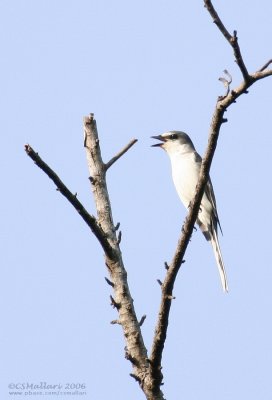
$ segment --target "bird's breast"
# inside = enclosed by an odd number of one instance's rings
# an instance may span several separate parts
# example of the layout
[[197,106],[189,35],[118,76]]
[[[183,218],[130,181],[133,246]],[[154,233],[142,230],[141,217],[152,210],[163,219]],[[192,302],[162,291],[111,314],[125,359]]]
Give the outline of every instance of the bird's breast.
[[195,163],[195,157],[193,153],[188,153],[186,154],[175,154],[170,157],[171,161],[172,171],[172,175],[175,187],[180,198],[186,208],[188,208],[189,204],[193,197],[195,193],[195,189],[198,181],[199,171],[200,167],[196,161]]

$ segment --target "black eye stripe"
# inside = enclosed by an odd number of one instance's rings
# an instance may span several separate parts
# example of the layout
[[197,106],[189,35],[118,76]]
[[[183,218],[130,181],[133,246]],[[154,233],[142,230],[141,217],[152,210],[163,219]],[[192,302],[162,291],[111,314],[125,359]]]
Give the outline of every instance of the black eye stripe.
[[172,140],[173,140],[177,139],[178,135],[176,134],[172,134],[168,137]]

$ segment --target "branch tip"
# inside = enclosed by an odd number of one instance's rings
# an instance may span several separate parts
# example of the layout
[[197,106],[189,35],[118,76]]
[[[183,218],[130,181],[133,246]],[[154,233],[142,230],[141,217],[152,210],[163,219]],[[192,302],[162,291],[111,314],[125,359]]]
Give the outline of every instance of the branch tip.
[[134,381],[137,381],[138,383],[142,383],[141,382],[140,378],[136,375],[132,373],[128,374],[133,378],[136,380]]
[[143,315],[140,320],[139,322],[139,326],[142,326],[146,318],[146,315]]
[[115,324],[122,325],[120,321],[118,320],[113,320],[109,323],[113,325]]
[[110,295],[111,303],[112,307],[117,309],[118,311],[121,307],[121,305],[115,301],[112,295]]
[[118,230],[120,226],[120,222],[118,222],[115,227],[115,229],[114,227],[115,231],[119,231]]
[[114,287],[115,286],[113,282],[108,279],[109,278],[105,277],[105,281],[108,282],[106,283],[112,287]]
[[232,77],[230,73],[225,69],[223,72],[227,77],[228,78],[223,77],[219,77],[219,81],[221,81],[226,89],[227,89],[226,94],[223,96],[221,96],[219,97],[220,101],[226,97],[228,96],[230,90],[230,86],[232,82]]
[[139,140],[134,138],[119,152],[109,161],[105,164],[105,169],[106,171],[120,158],[138,141]]
[[267,69],[268,66],[272,63],[272,59],[271,59],[263,65],[257,72],[262,72],[266,69]]
[[213,5],[211,0],[204,0],[204,2],[209,13],[220,31],[231,46],[233,50],[236,62],[239,67],[245,81],[246,82],[248,82],[250,77],[248,73],[247,69],[243,60],[238,42],[237,31],[235,30],[233,31],[233,35],[231,35],[224,25],[217,13]]
[[88,178],[91,184],[94,185],[96,181],[94,177],[90,176],[88,177],[90,178]]
[[125,358],[130,361],[133,365],[138,366],[139,364],[138,360],[134,357],[126,350],[125,351]]
[[176,299],[176,297],[172,295],[168,295],[166,296],[168,300],[172,300]]
[[95,122],[94,115],[94,113],[90,113],[88,116],[84,117],[84,124],[92,124],[90,123]]
[[121,242],[122,236],[122,231],[119,231],[117,240],[118,246]]

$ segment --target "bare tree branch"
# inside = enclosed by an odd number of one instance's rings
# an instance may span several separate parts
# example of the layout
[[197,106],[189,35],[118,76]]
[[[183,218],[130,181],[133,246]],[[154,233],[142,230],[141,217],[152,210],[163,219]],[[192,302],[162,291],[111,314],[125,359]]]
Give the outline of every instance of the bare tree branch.
[[224,73],[227,77],[228,78],[222,77],[220,77],[219,80],[220,81],[222,82],[224,86],[227,90],[225,96],[222,97],[226,97],[229,94],[230,90],[230,86],[232,82],[232,77],[227,70],[222,71],[224,72]]
[[106,170],[110,168],[116,161],[132,147],[137,141],[137,139],[132,139],[125,147],[110,160],[105,164],[105,166]]
[[106,276],[105,279],[109,286],[110,285],[112,287],[114,287],[113,281],[112,283]]
[[204,0],[204,3],[211,15],[215,23],[233,48],[236,61],[239,66],[243,76],[244,80],[238,87],[230,91],[229,86],[231,82],[228,82],[228,87],[227,94],[218,98],[212,118],[207,148],[203,158],[198,182],[194,199],[190,204],[190,208],[183,227],[174,256],[167,270],[166,276],[161,286],[162,293],[161,296],[161,302],[150,357],[150,362],[153,376],[155,380],[162,381],[163,377],[161,371],[161,361],[168,327],[171,304],[173,298],[173,290],[175,281],[192,234],[205,188],[216,147],[220,129],[222,124],[228,120],[224,118],[224,114],[230,105],[236,102],[236,99],[244,93],[247,93],[249,87],[259,80],[272,75],[272,70],[266,70],[272,60],[268,61],[261,69],[253,74],[249,75],[243,61],[239,47],[236,32],[232,38],[219,17],[210,0]]
[[[132,376],[136,379],[148,400],[164,400],[163,394],[157,381],[154,380],[151,373],[150,366],[140,327],[144,323],[145,315],[138,321],[129,289],[127,279],[127,273],[124,267],[121,252],[119,245],[121,240],[121,232],[117,233],[120,223],[114,227],[111,208],[106,181],[106,169],[101,156],[98,135],[96,125],[93,114],[84,118],[84,129],[85,133],[84,144],[86,148],[88,164],[90,172],[93,191],[98,215],[97,219],[93,216],[89,214],[74,194],[73,195],[58,176],[40,157],[29,145],[25,145],[25,150],[29,157],[34,161],[37,166],[41,168],[56,185],[58,190],[62,193],[78,212],[98,239],[105,253],[105,260],[111,279],[106,278],[106,282],[111,286],[114,292],[114,297],[110,296],[112,305],[119,314],[119,318],[111,322],[113,324],[118,324],[122,326],[126,343],[126,358],[131,361],[133,370]],[[111,164],[121,157],[136,141],[135,139],[128,145],[112,160]]]
[[272,58],[254,73],[249,74],[242,57],[236,31],[231,35],[225,27],[214,8],[210,0],[203,1],[218,28],[233,48],[235,59],[243,76],[241,84],[234,89],[230,88],[231,78],[227,71],[225,73],[229,79],[220,78],[227,89],[226,94],[218,98],[212,118],[207,148],[203,158],[198,182],[194,199],[190,204],[189,212],[185,220],[175,253],[170,264],[165,263],[166,275],[164,281],[157,280],[161,288],[161,301],[150,357],[148,357],[141,330],[141,326],[145,319],[145,315],[138,321],[129,289],[127,278],[127,273],[124,267],[120,246],[122,234],[118,231],[120,224],[114,225],[106,180],[106,171],[138,141],[134,139],[129,143],[107,163],[103,162],[101,154],[96,123],[93,113],[84,118],[84,144],[86,151],[91,183],[97,210],[97,218],[89,214],[74,194],[72,194],[56,174],[39,156],[29,145],[25,145],[26,152],[33,160],[53,181],[59,190],[68,200],[78,212],[90,228],[100,243],[105,253],[105,261],[111,279],[105,278],[114,293],[110,297],[112,305],[119,317],[110,323],[122,326],[126,344],[125,356],[131,363],[133,371],[130,375],[138,382],[148,400],[164,400],[163,394],[160,388],[163,380],[161,361],[166,338],[172,301],[175,297],[173,295],[175,280],[181,265],[184,261],[184,256],[192,234],[207,181],[221,126],[227,119],[223,117],[227,109],[243,94],[248,92],[248,88],[259,80],[272,75],[272,70],[267,69],[272,62]]
[[209,0],[204,0],[204,5],[207,9],[211,16],[213,20],[213,21],[229,43],[233,49],[234,53],[235,59],[242,73],[243,77],[245,81],[248,81],[249,77],[249,75],[246,67],[243,60],[238,42],[237,31],[234,31],[233,36],[230,34],[224,25],[217,13],[211,1]]
[[146,318],[146,315],[143,315],[140,320],[139,322],[139,326],[142,326]]
[[167,271],[166,276],[162,285],[162,291],[161,302],[151,353],[150,358],[154,376],[160,377],[160,372],[162,355],[168,327],[171,304],[173,297],[173,290],[176,277],[180,268],[193,231],[194,226],[198,213],[205,187],[209,174],[210,167],[216,147],[219,130],[214,130],[215,127],[211,126],[211,128],[207,150],[203,159],[198,184],[197,184],[195,197],[191,203],[189,211],[182,229],[183,232],[179,239],[176,251]]
[[272,63],[272,59],[271,59],[263,65],[258,71],[259,72],[261,72],[265,70],[265,68],[266,70],[268,66]]
[[[218,28],[229,43],[233,49],[236,62],[240,69],[244,79],[245,83],[249,83],[254,76],[258,72],[263,72],[272,62],[272,58],[262,67],[254,74],[249,74],[244,62],[238,42],[237,32],[235,29],[232,36],[225,26],[215,10],[211,0],[204,0],[204,5],[207,9],[212,18],[214,23],[216,24]],[[271,75],[272,74],[271,69],[270,71],[266,71],[266,73],[257,79],[261,79]]]
[[[104,164],[101,158],[101,161],[106,172],[119,158],[121,158],[135,143],[139,140],[134,138],[119,152],[106,163]],[[86,147],[87,140],[86,133],[84,130],[84,147]],[[94,114],[92,113],[90,113],[90,119],[94,119]],[[88,153],[87,154],[88,156]]]
[[138,322],[134,308],[127,281],[127,274],[123,264],[121,251],[119,246],[120,240],[116,233],[116,228],[113,222],[111,207],[106,182],[106,169],[102,159],[101,154],[96,123],[93,114],[88,115],[90,116],[84,118],[84,124],[85,138],[84,143],[87,154],[87,158],[90,174],[92,177],[92,187],[98,215],[98,223],[106,234],[113,249],[114,257],[105,253],[106,263],[108,267],[115,296],[111,298],[112,304],[117,308],[119,315],[119,319],[111,322],[121,324],[126,342],[126,357],[132,362],[133,370],[132,376],[138,381],[148,400],[163,400],[163,394],[160,389],[160,384],[155,380],[150,372],[150,364],[148,360],[146,348],[142,336],[140,326],[143,321]]
[[94,216],[90,215],[77,198],[65,185],[58,176],[41,158],[33,149],[29,144],[25,145],[25,150],[27,154],[35,163],[38,167],[42,169],[55,184],[57,186],[57,190],[66,198],[79,214],[83,219],[92,231],[100,243],[102,247],[106,253],[111,253],[111,248],[105,235],[103,231],[98,224]]

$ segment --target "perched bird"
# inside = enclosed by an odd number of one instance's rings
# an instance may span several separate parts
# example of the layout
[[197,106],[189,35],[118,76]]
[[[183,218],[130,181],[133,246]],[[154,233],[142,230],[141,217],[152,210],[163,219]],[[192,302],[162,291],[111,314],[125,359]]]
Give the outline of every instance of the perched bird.
[[[152,138],[160,140],[161,142],[153,145],[152,147],[160,147],[164,149],[170,158],[172,169],[172,175],[175,187],[180,198],[185,207],[188,209],[194,197],[200,171],[202,159],[196,151],[194,146],[190,138],[186,133],[179,131],[170,131],[158,136],[152,136]],[[206,239],[211,242],[218,267],[221,280],[224,291],[228,291],[227,279],[217,234],[217,226],[222,231],[219,220],[216,207],[216,202],[212,185],[209,177],[202,199],[198,215],[197,222]]]

